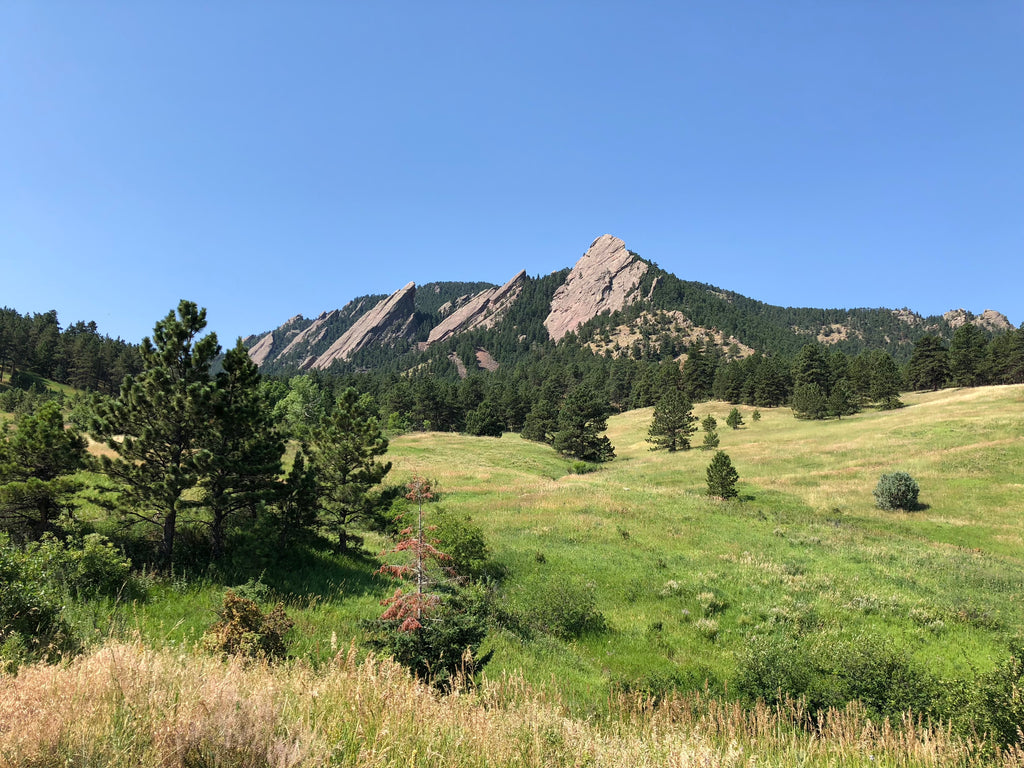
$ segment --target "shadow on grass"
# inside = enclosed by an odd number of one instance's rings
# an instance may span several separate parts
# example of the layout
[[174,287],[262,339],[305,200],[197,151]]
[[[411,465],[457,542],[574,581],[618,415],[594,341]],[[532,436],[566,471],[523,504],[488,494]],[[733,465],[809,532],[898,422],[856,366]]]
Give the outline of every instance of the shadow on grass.
[[361,550],[353,550],[344,555],[321,551],[309,551],[300,559],[295,559],[289,566],[269,568],[260,579],[279,594],[301,598],[317,597],[329,599],[336,595],[353,596],[381,592],[385,581],[375,573],[380,562],[369,553]]

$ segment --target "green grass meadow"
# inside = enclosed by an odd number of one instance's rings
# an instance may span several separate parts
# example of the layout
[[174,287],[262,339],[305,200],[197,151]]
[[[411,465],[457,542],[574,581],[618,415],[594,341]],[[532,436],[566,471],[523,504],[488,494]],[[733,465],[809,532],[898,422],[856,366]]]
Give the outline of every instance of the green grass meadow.
[[[739,473],[740,500],[723,501],[707,497],[705,470],[713,454],[697,448],[673,453],[651,451],[645,437],[653,412],[646,408],[610,418],[608,431],[617,459],[590,473],[570,474],[570,464],[549,447],[508,434],[499,439],[436,433],[413,433],[392,438],[388,457],[394,465],[388,481],[399,484],[418,474],[433,479],[442,497],[438,506],[468,518],[483,529],[493,556],[508,573],[497,592],[500,606],[590,605],[604,617],[604,628],[564,639],[544,633],[526,635],[497,627],[486,641],[495,654],[485,673],[493,678],[514,674],[559,696],[575,711],[598,711],[616,690],[700,689],[727,692],[741,655],[755,636],[799,636],[806,642],[854,641],[865,636],[894,643],[940,677],[989,670],[1011,640],[1024,634],[1024,472],[1024,385],[908,394],[905,408],[827,421],[797,421],[788,409],[762,409],[759,422],[741,406],[746,425],[735,431],[723,425],[730,404],[714,402],[696,405],[696,416],[716,415],[722,444]],[[387,545],[383,538],[369,536],[364,559],[343,560],[322,556],[264,576],[295,621],[292,654],[323,662],[361,635],[359,621],[376,616],[395,585],[376,575],[372,555]],[[137,633],[154,646],[191,646],[215,619],[223,584],[174,578],[155,580],[148,601],[117,606],[80,606],[76,620],[94,635]],[[881,473],[908,471],[921,484],[921,511],[885,512],[875,508],[872,493]]]

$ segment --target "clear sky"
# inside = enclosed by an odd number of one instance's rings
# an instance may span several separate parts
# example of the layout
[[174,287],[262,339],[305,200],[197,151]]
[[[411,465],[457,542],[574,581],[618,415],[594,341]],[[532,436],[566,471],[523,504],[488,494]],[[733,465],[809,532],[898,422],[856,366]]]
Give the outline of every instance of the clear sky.
[[1017,325],[1024,320],[1024,2],[976,0],[688,0],[684,2],[384,2],[198,2],[45,2],[7,0],[0,5],[0,303],[26,313],[57,309],[63,323],[96,319],[102,332],[136,342],[183,297],[205,306],[222,343],[276,326],[298,312],[312,317],[361,294],[392,292],[411,280],[507,280],[522,268],[535,276],[573,265],[595,237],[607,232],[673,273],[782,306],[910,308],[927,316],[955,308],[1001,310]]

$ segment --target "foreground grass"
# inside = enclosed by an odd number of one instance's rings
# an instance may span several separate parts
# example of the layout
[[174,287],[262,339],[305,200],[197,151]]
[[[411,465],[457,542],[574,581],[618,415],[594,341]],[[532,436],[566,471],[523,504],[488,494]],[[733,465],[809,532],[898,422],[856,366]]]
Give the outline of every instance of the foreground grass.
[[318,671],[299,661],[273,667],[168,650],[153,650],[138,642],[111,642],[64,666],[28,666],[16,677],[0,678],[0,766],[7,768],[74,766],[451,766],[709,766],[925,766],[1024,765],[1024,752],[985,752],[979,745],[909,720],[897,725],[870,722],[856,707],[830,712],[811,730],[798,706],[743,708],[694,695],[672,698],[656,708],[621,697],[609,703],[610,717],[587,720],[568,717],[558,699],[511,676],[489,681],[474,692],[441,696],[416,683],[392,663],[371,658],[359,663],[354,651],[342,652]]

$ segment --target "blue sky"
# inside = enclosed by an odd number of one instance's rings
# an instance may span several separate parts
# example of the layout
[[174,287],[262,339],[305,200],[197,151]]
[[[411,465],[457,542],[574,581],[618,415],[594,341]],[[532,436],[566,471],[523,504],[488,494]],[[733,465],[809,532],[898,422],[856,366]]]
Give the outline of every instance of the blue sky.
[[204,305],[222,342],[276,326],[297,312],[312,316],[366,293],[389,293],[411,280],[506,280],[522,268],[534,276],[572,265],[594,238],[608,231],[673,273],[783,306],[909,308],[929,316],[957,307],[1003,310],[1014,324],[1024,323],[1024,3],[1009,1],[834,0],[645,2],[144,2],[10,2],[0,4],[0,303],[28,313],[57,309],[63,322],[96,319],[102,332],[136,342],[183,297]]

